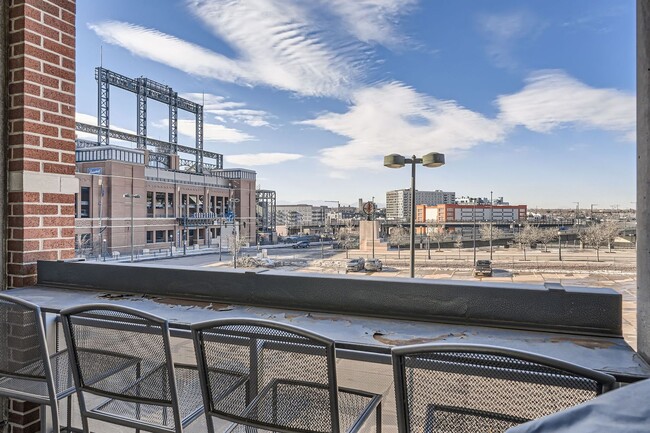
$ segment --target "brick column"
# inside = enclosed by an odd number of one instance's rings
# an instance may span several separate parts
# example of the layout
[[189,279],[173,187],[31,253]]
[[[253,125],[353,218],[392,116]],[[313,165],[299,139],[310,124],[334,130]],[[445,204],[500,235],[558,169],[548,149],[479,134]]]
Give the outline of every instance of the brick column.
[[65,259],[74,257],[74,194],[78,189],[78,182],[75,177],[75,0],[9,0],[8,49],[8,77],[7,112],[8,126],[7,167],[8,175],[7,232],[7,283],[9,287],[20,287],[36,283],[36,261]]

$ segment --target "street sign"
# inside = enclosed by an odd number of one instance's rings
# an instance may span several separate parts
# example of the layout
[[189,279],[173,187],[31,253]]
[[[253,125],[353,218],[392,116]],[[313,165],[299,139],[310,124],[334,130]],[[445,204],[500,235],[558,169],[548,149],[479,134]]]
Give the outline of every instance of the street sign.
[[374,203],[369,201],[369,202],[364,203],[363,207],[362,208],[363,212],[367,215],[372,215],[375,210],[375,205]]

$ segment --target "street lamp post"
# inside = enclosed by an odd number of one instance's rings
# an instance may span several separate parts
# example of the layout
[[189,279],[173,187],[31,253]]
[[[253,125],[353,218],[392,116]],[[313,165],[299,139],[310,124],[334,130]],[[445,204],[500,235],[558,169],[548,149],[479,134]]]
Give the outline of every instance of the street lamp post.
[[131,208],[130,217],[131,237],[130,235],[131,243],[131,253],[130,262],[134,262],[134,199],[138,198],[139,199],[141,195],[137,194],[128,193],[123,195],[124,198],[130,198],[130,202]]
[[493,256],[493,249],[492,239],[493,217],[493,213],[494,209],[493,202],[493,191],[490,191],[490,216],[489,237],[490,259],[492,262]]
[[476,265],[476,199],[474,200],[472,216],[473,222],[473,236],[472,234],[473,240],[473,263],[472,267]]
[[560,230],[558,230],[558,251],[559,261],[562,261],[562,257],[561,242],[561,237],[562,231]]
[[390,168],[402,168],[407,164],[411,164],[411,192],[410,238],[410,277],[414,279],[415,273],[414,269],[415,265],[415,252],[414,248],[415,240],[415,214],[416,210],[415,203],[415,190],[416,164],[421,164],[426,167],[431,168],[439,167],[445,164],[445,159],[444,154],[433,152],[423,156],[422,158],[418,158],[414,155],[410,158],[406,158],[402,155],[394,154],[388,155],[384,157],[384,166]]

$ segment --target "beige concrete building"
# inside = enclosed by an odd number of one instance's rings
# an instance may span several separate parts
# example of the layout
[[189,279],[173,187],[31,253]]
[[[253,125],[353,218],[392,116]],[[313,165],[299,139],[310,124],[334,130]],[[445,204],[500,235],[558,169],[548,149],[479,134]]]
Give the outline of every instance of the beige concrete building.
[[[201,174],[149,166],[149,151],[110,145],[109,146],[77,147],[76,152],[76,176],[79,180],[79,190],[75,197],[75,243],[77,256],[115,256],[131,253],[131,199],[128,195],[133,195],[133,247],[136,253],[158,251],[182,253],[183,249],[198,246],[227,246],[227,237],[236,231],[242,241],[254,244],[256,235],[255,198],[256,172],[243,169],[229,169],[213,170]],[[178,157],[170,154],[171,167],[177,166]]]

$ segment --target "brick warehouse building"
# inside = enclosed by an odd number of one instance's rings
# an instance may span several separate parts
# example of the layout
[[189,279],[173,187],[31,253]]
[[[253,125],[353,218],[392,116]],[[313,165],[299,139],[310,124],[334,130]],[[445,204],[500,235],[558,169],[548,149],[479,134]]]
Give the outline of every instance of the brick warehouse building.
[[223,216],[233,210],[240,238],[251,243],[255,243],[256,230],[254,214],[255,208],[255,171],[240,169],[219,170],[202,174],[145,166],[147,152],[115,146],[96,147],[77,149],[77,177],[79,181],[79,192],[75,194],[75,249],[78,256],[109,257],[130,252],[130,226],[131,202],[124,194],[133,194],[140,197],[134,200],[134,251],[139,252],[146,250],[179,250],[184,247],[228,245],[227,235],[233,231],[232,217]]

